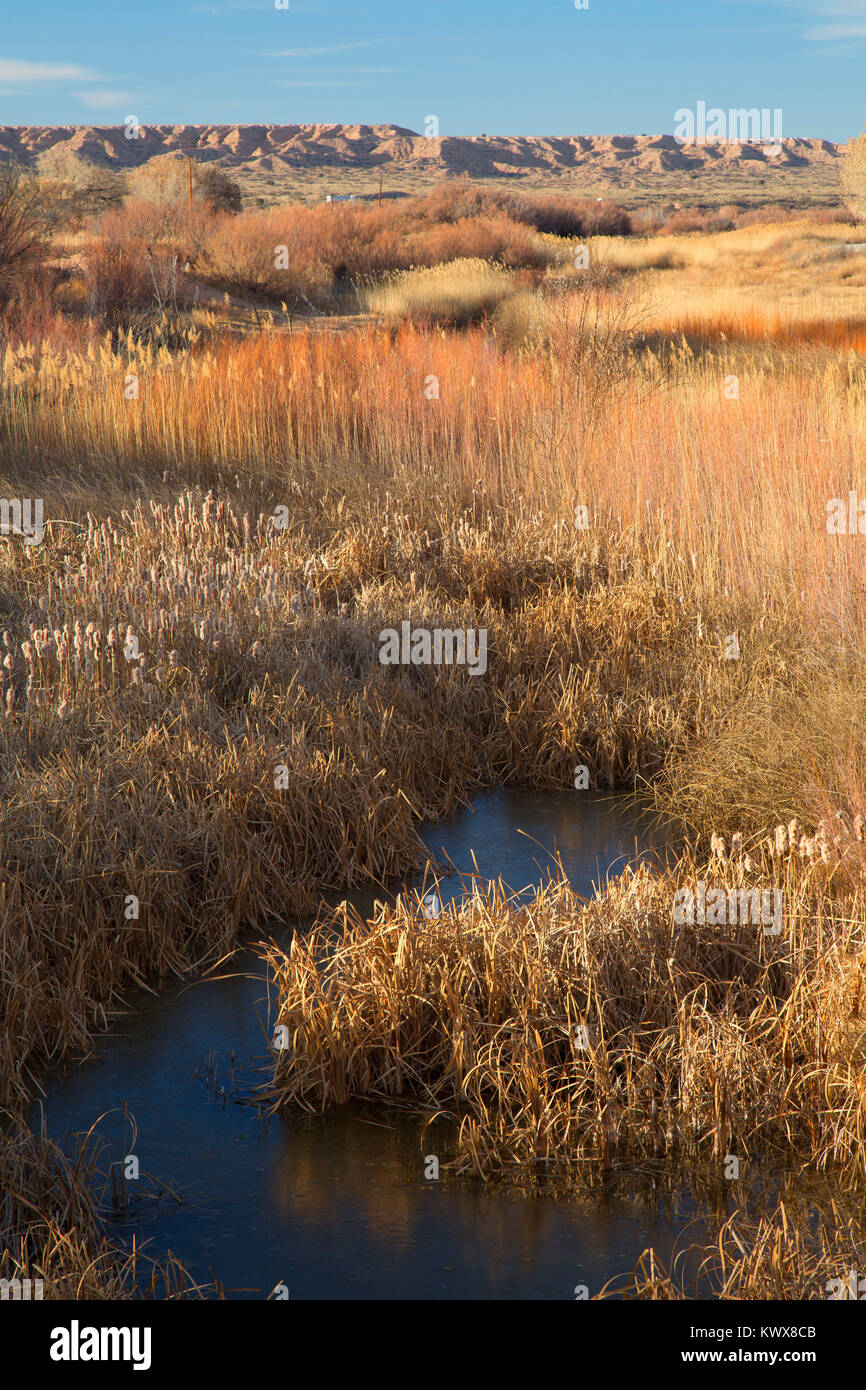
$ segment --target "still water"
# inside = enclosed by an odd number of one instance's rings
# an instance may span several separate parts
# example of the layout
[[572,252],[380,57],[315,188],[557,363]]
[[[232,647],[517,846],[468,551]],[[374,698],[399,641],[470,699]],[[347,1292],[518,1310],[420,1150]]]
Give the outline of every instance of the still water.
[[[130,1205],[112,1221],[121,1241],[143,1243],[153,1259],[172,1251],[198,1281],[219,1280],[229,1298],[262,1298],[282,1283],[292,1298],[571,1299],[581,1283],[595,1294],[607,1279],[627,1272],[650,1243],[664,1257],[694,1213],[661,1214],[613,1201],[604,1210],[551,1197],[525,1197],[464,1182],[425,1180],[420,1134],[417,1119],[380,1108],[345,1108],[327,1115],[262,1118],[256,1108],[237,1102],[266,1080],[272,1022],[263,967],[250,950],[236,956],[226,977],[142,996],[96,1045],[96,1057],[48,1081],[44,1109],[47,1132],[67,1144],[98,1120],[110,1162],[134,1152],[142,1168],[140,1181],[125,1183]],[[438,863],[447,857],[460,873],[502,880],[515,892],[546,880],[555,850],[576,890],[588,896],[595,885],[654,850],[615,798],[598,794],[532,794],[502,791],[476,798],[474,807],[424,831],[425,842]],[[457,874],[438,883],[443,902],[464,891]]]

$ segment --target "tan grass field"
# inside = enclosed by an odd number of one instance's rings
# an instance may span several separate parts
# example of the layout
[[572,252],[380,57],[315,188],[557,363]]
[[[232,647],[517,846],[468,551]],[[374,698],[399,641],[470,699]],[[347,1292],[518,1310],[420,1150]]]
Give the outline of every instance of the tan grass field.
[[[863,253],[846,250],[866,229],[802,221],[707,235],[589,239],[590,272],[573,269],[575,239],[540,237],[541,259],[526,269],[466,258],[392,273],[367,287],[367,316],[339,333],[318,333],[276,307],[238,330],[211,307],[157,320],[145,334],[104,328],[9,342],[0,360],[0,446],[3,496],[45,498],[44,543],[0,539],[4,658],[0,671],[3,880],[0,896],[3,1102],[16,1110],[37,1090],[44,1065],[81,1054],[134,988],[207,968],[285,912],[313,910],[322,890],[385,884],[420,861],[419,821],[440,818],[481,787],[567,788],[583,763],[594,786],[646,790],[689,841],[684,860],[664,876],[642,871],[587,907],[560,883],[518,911],[493,891],[419,929],[408,905],[365,922],[338,916],[284,954],[264,944],[293,1051],[275,1060],[273,1100],[318,1109],[356,1097],[405,1100],[455,1123],[454,1172],[504,1182],[533,1168],[591,1190],[611,1168],[663,1161],[706,1182],[732,1144],[751,1158],[821,1175],[856,1197],[864,1191],[863,959],[864,659],[864,535],[827,533],[828,503],[862,491],[866,385]],[[863,1240],[862,1227],[835,1227],[823,1245],[783,1209],[742,1215],[719,1238],[726,1297],[808,1297]],[[729,927],[673,932],[673,894],[700,869],[726,885],[783,890],[787,925],[779,940]],[[403,621],[488,628],[487,676],[419,667],[397,673],[377,661],[378,632]],[[684,1285],[649,1258],[631,1296],[673,1297]],[[46,1239],[20,1209],[11,1235],[28,1230],[27,1269],[40,1267]],[[572,1028],[591,1022],[589,1056],[574,1057]],[[139,897],[140,918],[124,920],[126,895]],[[336,945],[324,976],[318,962],[326,939]],[[799,827],[778,849],[776,825]]]

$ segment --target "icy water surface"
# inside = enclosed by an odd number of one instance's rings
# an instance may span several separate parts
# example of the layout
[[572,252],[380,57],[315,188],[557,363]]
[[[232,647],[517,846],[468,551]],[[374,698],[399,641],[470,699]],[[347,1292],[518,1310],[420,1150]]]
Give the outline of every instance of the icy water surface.
[[[96,1058],[48,1081],[45,1111],[49,1134],[67,1141],[107,1113],[99,1126],[112,1160],[134,1151],[143,1177],[126,1185],[131,1205],[115,1222],[123,1241],[149,1241],[148,1253],[156,1258],[171,1250],[197,1280],[219,1279],[229,1298],[263,1298],[279,1284],[286,1284],[291,1298],[570,1299],[580,1283],[595,1293],[609,1277],[626,1272],[650,1243],[664,1255],[688,1220],[618,1203],[595,1211],[575,1202],[484,1189],[473,1183],[426,1181],[417,1119],[380,1108],[345,1109],[325,1115],[262,1119],[254,1107],[234,1102],[266,1079],[271,1023],[262,964],[247,950],[233,962],[231,977],[168,989],[157,998],[144,995],[96,1046]],[[504,791],[478,797],[473,808],[425,831],[424,839],[437,861],[447,855],[461,873],[477,873],[521,891],[548,878],[554,846],[573,885],[581,893],[651,850],[616,798],[591,793],[537,794]],[[443,901],[463,891],[456,875],[438,886]]]

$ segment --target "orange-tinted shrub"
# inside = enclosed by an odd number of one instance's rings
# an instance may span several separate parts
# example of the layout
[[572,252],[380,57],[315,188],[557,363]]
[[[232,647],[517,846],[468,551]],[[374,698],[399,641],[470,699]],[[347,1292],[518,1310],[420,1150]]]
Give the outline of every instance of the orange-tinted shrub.
[[289,300],[300,292],[318,303],[326,302],[336,283],[355,281],[397,270],[431,266],[461,258],[492,260],[512,268],[538,268],[549,262],[551,254],[531,228],[500,213],[437,222],[402,205],[381,208],[361,204],[335,204],[316,207],[291,206],[247,214],[214,224],[199,266],[218,283]]
[[112,326],[138,329],[163,312],[171,313],[189,306],[193,301],[194,287],[181,276],[178,253],[166,246],[153,246],[139,240],[116,241],[101,237],[84,254],[83,277],[90,315]]

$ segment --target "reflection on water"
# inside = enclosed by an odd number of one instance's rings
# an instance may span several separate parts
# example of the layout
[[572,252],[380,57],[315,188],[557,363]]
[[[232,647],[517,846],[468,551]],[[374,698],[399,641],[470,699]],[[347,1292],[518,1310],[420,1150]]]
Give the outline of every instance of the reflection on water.
[[[461,875],[474,873],[473,851],[482,880],[501,876],[513,891],[531,890],[555,871],[555,856],[559,858],[573,887],[586,897],[609,875],[615,875],[654,849],[650,837],[624,816],[621,798],[591,792],[539,793],[502,791],[477,799],[474,810],[463,811],[448,823],[427,827],[422,837],[437,862],[447,856]],[[459,880],[443,884],[443,898],[460,895]]]
[[[235,1102],[266,1077],[271,1018],[266,981],[252,952],[240,952],[227,977],[147,996],[97,1044],[97,1058],[49,1082],[45,1107],[48,1130],[55,1138],[83,1132],[105,1111],[99,1128],[113,1160],[131,1152],[131,1115],[143,1179],[126,1184],[131,1206],[116,1226],[124,1241],[151,1239],[150,1255],[173,1251],[199,1280],[217,1277],[230,1297],[261,1297],[285,1282],[293,1298],[571,1298],[578,1283],[595,1292],[609,1278],[629,1270],[648,1243],[664,1255],[689,1217],[662,1217],[618,1203],[603,1211],[542,1196],[527,1198],[470,1183],[425,1181],[423,1156],[436,1151],[433,1133],[421,1145],[418,1121],[393,1110],[357,1108],[264,1121],[253,1107]],[[477,799],[476,807],[426,831],[424,840],[439,862],[446,855],[461,873],[503,878],[514,891],[546,879],[555,847],[574,886],[583,893],[649,848],[612,799],[585,792],[561,795],[498,793]],[[443,901],[462,891],[457,877],[440,882]]]

